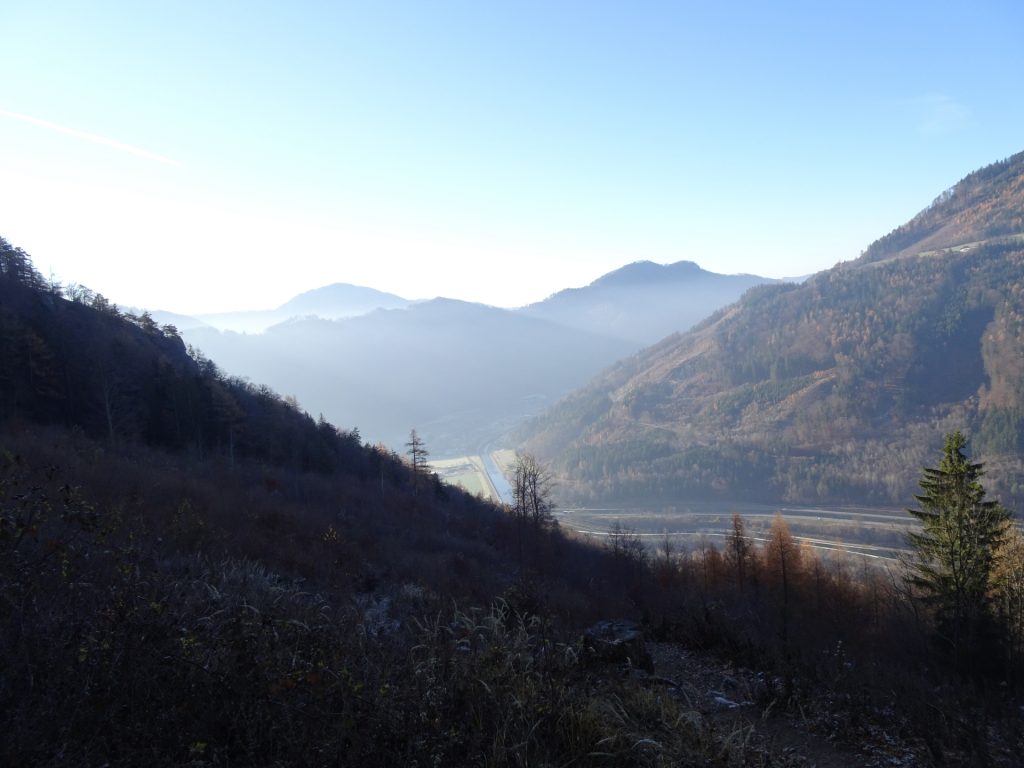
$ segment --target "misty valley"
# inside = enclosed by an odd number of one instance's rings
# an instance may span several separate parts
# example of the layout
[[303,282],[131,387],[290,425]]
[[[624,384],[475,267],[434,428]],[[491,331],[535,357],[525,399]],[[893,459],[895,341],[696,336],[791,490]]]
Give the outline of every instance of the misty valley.
[[179,314],[170,307],[120,308],[93,289],[41,275],[26,251],[0,238],[0,728],[0,763],[8,765],[158,765],[819,766],[1020,765],[1024,749],[1024,542],[1018,514],[1024,506],[1024,157],[1024,152],[973,172],[853,260],[796,280],[715,274],[692,262],[628,264],[590,283],[513,310],[444,298],[407,297],[342,282],[311,289],[280,306],[239,313]]

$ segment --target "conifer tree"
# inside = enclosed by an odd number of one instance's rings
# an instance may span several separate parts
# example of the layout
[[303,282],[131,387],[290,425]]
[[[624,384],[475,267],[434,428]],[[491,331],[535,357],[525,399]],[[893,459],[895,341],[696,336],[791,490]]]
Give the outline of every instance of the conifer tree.
[[986,491],[979,481],[984,473],[982,464],[971,461],[965,453],[967,440],[960,431],[946,435],[942,459],[937,468],[925,468],[919,484],[923,493],[915,496],[920,508],[906,510],[921,522],[921,529],[907,534],[913,552],[907,579],[917,595],[932,607],[938,629],[957,667],[964,669],[976,667],[979,659],[967,657],[970,648],[981,650],[978,644],[985,636],[992,617],[989,586],[997,554],[1005,539],[1009,514],[998,502],[985,500]]

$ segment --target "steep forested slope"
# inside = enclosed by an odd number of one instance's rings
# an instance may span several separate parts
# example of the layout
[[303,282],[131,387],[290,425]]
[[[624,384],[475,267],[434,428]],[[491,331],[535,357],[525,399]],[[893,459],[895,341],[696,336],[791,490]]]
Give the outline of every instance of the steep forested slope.
[[[190,356],[173,328],[125,314],[86,288],[46,284],[23,252],[0,239],[0,665],[0,763],[7,765],[267,765],[274,764],[401,765],[427,754],[438,765],[480,764],[483,754],[503,754],[541,735],[533,755],[551,752],[549,762],[568,763],[614,732],[611,719],[593,723],[594,742],[569,742],[563,720],[542,713],[594,706],[602,690],[569,683],[583,671],[569,645],[552,654],[554,627],[529,618],[542,605],[576,622],[599,610],[624,611],[630,603],[622,572],[601,574],[608,555],[543,525],[517,526],[504,511],[415,469],[391,451],[363,445],[359,435],[313,419],[265,387],[226,377],[203,357]],[[544,570],[544,592],[526,574],[528,569]]]
[[[1008,500],[1024,491],[1021,457],[1024,452],[1024,248],[1020,193],[1024,154],[969,176],[904,228],[869,248],[865,257],[814,276],[803,284],[758,287],[687,334],[675,335],[612,368],[522,433],[529,446],[555,462],[570,491],[579,499],[671,502],[693,496],[898,504],[911,497],[919,468],[950,428],[965,428],[988,463],[995,487]],[[899,239],[900,255],[881,259]]]
[[1019,235],[1024,231],[1024,153],[1019,153],[1007,159],[994,163],[972,173],[937,197],[931,205],[905,224],[873,243],[862,256],[861,261],[876,261],[899,255],[909,255],[1003,237]]
[[5,265],[0,272],[0,418],[75,427],[114,446],[139,443],[171,450],[185,450],[200,458],[212,453],[233,460],[251,458],[286,465],[298,471],[332,471],[346,462],[361,463],[367,461],[358,434],[342,432],[295,409],[267,387],[224,376],[212,362],[200,356],[190,357],[174,326],[158,326],[149,315],[124,315],[101,296],[76,286],[69,290],[70,300],[35,276],[26,255],[0,240],[0,257]]

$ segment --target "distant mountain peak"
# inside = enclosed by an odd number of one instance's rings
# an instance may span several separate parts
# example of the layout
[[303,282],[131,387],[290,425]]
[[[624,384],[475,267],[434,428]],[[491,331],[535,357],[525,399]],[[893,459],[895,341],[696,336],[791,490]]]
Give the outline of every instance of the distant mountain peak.
[[681,261],[670,264],[660,264],[647,260],[643,260],[628,264],[603,276],[592,282],[591,286],[602,286],[635,285],[664,280],[676,280],[709,274],[693,261]]
[[388,308],[406,307],[410,302],[402,297],[367,287],[339,282],[304,292],[294,297],[278,308],[279,312],[317,313],[326,309],[340,308],[349,309],[354,303],[361,308],[371,305]]
[[705,270],[693,261],[680,261],[670,264],[661,264],[645,260],[631,263],[604,275],[583,287],[565,289],[540,302],[521,308],[521,312],[572,327],[634,342],[639,346],[651,344],[676,331],[685,330],[714,312],[735,301],[748,289],[756,285],[776,281],[752,275],[723,275]]
[[345,283],[335,283],[301,293],[275,309],[244,312],[232,312],[201,315],[196,319],[219,330],[259,334],[274,326],[284,323],[294,318],[305,318],[313,316],[326,320],[334,320],[367,314],[378,309],[396,309],[408,307],[412,302],[396,295],[361,286]]

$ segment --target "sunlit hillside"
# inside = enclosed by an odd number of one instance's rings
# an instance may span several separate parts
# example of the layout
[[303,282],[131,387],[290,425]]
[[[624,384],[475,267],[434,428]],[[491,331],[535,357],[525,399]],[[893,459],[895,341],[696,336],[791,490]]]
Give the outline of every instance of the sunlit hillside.
[[568,497],[581,502],[672,503],[686,498],[900,505],[913,494],[919,470],[950,429],[968,430],[979,453],[989,463],[999,496],[1013,504],[1024,495],[1024,379],[1021,319],[1024,315],[1024,229],[1020,216],[1023,153],[972,174],[900,231],[900,254],[879,260],[893,234],[869,248],[866,256],[811,277],[805,283],[752,288],[739,303],[717,313],[688,333],[675,335],[614,366],[520,433],[530,448],[555,463]]

